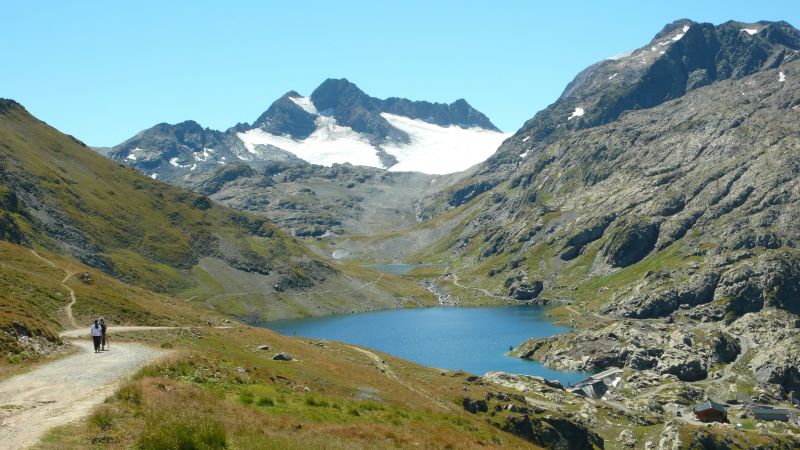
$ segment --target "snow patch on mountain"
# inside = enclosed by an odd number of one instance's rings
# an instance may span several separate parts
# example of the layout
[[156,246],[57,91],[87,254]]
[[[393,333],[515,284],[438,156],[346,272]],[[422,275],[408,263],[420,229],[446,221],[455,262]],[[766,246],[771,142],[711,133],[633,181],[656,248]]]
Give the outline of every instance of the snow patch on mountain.
[[786,81],[786,77],[784,73],[785,72],[779,72],[779,82],[784,82]]
[[465,170],[474,165],[482,162],[492,155],[509,134],[484,129],[479,127],[463,128],[453,125],[445,127],[423,121],[389,113],[381,113],[381,116],[393,126],[407,133],[410,138],[410,144],[392,143],[381,146],[383,150],[397,158],[398,163],[389,168],[390,171],[415,171],[430,174],[446,174]]
[[740,30],[747,33],[747,34],[752,36],[753,35],[757,34],[759,30],[758,29],[754,29],[744,28]]
[[585,110],[581,107],[576,107],[572,113],[568,118],[567,120],[570,120],[576,117],[580,117],[584,115],[585,114]]
[[200,152],[195,152],[194,151],[193,156],[196,161],[205,162],[212,156],[211,154],[215,151],[214,149],[204,148],[203,149],[202,153]]
[[318,112],[310,97],[288,97],[291,101],[300,107],[305,111],[313,115],[317,115]]
[[280,136],[271,134],[259,128],[252,129],[237,135],[249,152],[255,155],[259,155],[258,145],[270,145],[292,153],[304,160],[314,164],[329,166],[335,163],[343,163],[348,162],[355,165],[363,165],[375,167],[382,167],[375,148],[361,135],[350,128],[338,125],[333,117],[317,116],[316,121],[317,129],[307,138],[303,140],[297,140],[287,135]]

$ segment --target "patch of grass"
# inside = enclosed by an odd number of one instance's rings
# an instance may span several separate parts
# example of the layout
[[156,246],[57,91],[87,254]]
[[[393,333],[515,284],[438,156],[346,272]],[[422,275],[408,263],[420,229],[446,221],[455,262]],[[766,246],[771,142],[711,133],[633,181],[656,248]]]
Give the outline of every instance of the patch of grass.
[[239,402],[240,402],[246,405],[249,405],[254,403],[254,397],[253,393],[248,390],[244,389],[244,390],[240,391],[238,397]]
[[259,406],[265,407],[270,406],[274,406],[275,404],[274,400],[272,398],[266,397],[261,397],[257,400],[256,404]]
[[180,419],[173,419],[169,417],[162,417],[159,423],[148,429],[137,441],[136,447],[141,450],[195,450],[215,450],[227,448],[227,433],[221,422],[208,419],[194,420],[190,418]]
[[305,403],[307,406],[318,407],[331,407],[331,403],[326,400],[312,395],[308,395],[305,399]]
[[134,383],[129,383],[120,388],[114,396],[119,400],[136,405],[140,405],[142,402],[142,393],[141,389],[138,384]]
[[104,405],[98,408],[89,418],[89,422],[104,431],[106,431],[112,428],[114,421],[114,414],[110,407]]

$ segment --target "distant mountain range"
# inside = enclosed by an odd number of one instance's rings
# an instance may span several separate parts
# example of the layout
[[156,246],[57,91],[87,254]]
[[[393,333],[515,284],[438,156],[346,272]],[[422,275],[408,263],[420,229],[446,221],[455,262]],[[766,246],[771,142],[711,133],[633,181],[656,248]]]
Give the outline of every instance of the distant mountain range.
[[433,174],[443,174],[461,171],[490,157],[506,136],[483,114],[461,99],[449,104],[393,98],[383,100],[369,96],[347,79],[328,79],[306,97],[292,90],[278,99],[251,124],[240,123],[223,132],[206,128],[191,120],[176,124],[159,123],[107,151],[108,157],[162,180],[175,180],[187,175],[218,168],[230,162],[244,162],[256,166],[269,162],[299,163],[305,162],[328,166],[337,163],[345,163],[390,169],[394,171],[415,171]]

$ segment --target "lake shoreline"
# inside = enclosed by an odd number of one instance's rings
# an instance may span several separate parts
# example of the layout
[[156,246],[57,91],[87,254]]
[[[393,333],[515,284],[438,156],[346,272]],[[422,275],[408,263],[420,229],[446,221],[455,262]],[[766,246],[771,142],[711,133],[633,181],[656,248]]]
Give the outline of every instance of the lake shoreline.
[[479,375],[498,371],[542,377],[559,381],[567,385],[585,378],[587,373],[553,370],[536,361],[531,361],[508,355],[509,347],[515,347],[531,337],[547,337],[572,331],[572,329],[555,323],[547,314],[551,307],[533,304],[504,306],[444,306],[390,309],[356,314],[343,314],[262,322],[254,325],[275,331],[285,335],[344,342],[373,349],[429,367],[436,367],[451,370],[461,370]]

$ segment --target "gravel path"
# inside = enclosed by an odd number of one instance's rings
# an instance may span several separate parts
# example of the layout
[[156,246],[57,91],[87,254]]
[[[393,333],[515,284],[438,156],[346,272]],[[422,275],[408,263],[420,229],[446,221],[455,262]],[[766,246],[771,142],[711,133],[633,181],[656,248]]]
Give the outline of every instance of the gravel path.
[[92,408],[101,403],[116,390],[121,381],[149,362],[163,355],[161,351],[133,343],[115,343],[113,350],[94,354],[91,341],[81,340],[73,343],[80,348],[77,354],[49,363],[30,372],[13,377],[0,383],[0,440],[4,449],[22,449],[34,445],[48,429],[78,420],[88,415]]

